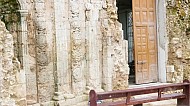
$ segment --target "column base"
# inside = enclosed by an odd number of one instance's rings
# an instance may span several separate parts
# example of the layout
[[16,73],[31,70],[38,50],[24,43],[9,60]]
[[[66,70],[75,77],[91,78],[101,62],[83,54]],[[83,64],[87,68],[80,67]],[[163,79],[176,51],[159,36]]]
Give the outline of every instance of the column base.
[[0,106],[16,106],[15,101],[16,100],[10,99],[0,99]]

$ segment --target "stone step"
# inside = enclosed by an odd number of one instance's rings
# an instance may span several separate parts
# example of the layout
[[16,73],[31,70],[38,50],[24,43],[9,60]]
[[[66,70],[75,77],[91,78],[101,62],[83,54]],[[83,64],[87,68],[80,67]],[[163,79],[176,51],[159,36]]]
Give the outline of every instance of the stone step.
[[[159,101],[154,102],[144,103],[143,106],[176,106],[177,104],[177,99],[171,99],[167,100]],[[156,96],[159,94],[155,93],[151,93],[153,94],[147,94],[134,96],[134,98],[138,99],[139,98],[146,98],[147,96],[147,98],[151,96]]]
[[88,101],[84,101],[84,102],[79,103],[73,106],[88,106]]
[[[169,99],[171,100],[158,101],[156,102],[144,103],[143,106],[176,106],[177,104],[177,100],[175,99]],[[129,85],[129,88],[139,88],[146,87],[155,86],[169,84],[171,83],[161,83],[157,82],[159,83],[152,83],[137,85]],[[159,94],[156,93],[151,93],[153,94],[148,94],[142,95],[134,96],[134,98],[143,98],[151,96],[155,96]]]
[[144,103],[143,106],[177,106],[177,100],[176,99],[172,99],[170,100],[158,101],[156,102]]
[[[160,101],[154,102],[144,103],[143,106],[177,106],[177,99],[171,99],[169,100]],[[76,105],[73,106],[88,106],[87,101],[79,103]],[[132,106],[131,104],[130,106]]]

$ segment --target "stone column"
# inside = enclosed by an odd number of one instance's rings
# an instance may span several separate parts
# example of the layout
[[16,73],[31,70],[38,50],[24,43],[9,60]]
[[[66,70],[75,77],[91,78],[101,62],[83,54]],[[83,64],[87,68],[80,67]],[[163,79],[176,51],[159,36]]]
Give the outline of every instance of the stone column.
[[103,73],[102,77],[103,77],[102,85],[103,89],[107,91],[111,91],[112,89],[112,81],[113,67],[114,63],[113,65],[113,57],[112,59],[113,52],[113,48],[111,46],[111,33],[108,32],[110,31],[105,31],[106,34],[108,34],[108,35],[104,35],[103,40]]
[[17,80],[17,84],[14,87],[16,88],[14,89],[16,93],[15,94],[16,98],[15,98],[17,106],[18,105],[26,105],[26,77],[25,73],[27,70],[31,70],[29,69],[28,56],[28,41],[27,26],[27,22],[28,10],[19,10],[21,17],[21,32],[19,33],[20,35],[18,36],[19,40],[20,41],[18,41],[20,45],[19,50],[20,62],[15,56],[13,59],[13,63],[14,65],[13,70],[17,72],[16,75]]
[[112,58],[113,54],[112,41],[112,36],[109,22],[108,5],[106,1],[108,0],[104,0],[103,8],[100,12],[101,27],[102,37],[102,63],[103,61],[102,70],[102,88],[107,91],[113,90],[112,89],[112,81],[113,67],[114,63],[113,65],[113,56]]
[[159,81],[162,82],[166,82],[166,65],[168,56],[167,55],[168,51],[167,44],[168,37],[167,39],[166,32],[167,32],[166,29],[166,0],[156,0],[156,8],[157,16],[156,14],[157,22],[157,36],[158,42],[157,40],[158,44],[158,73]]
[[55,44],[54,53],[54,75],[55,85],[56,83],[55,89],[54,100],[59,101],[64,100],[68,95],[72,96],[71,93],[71,79],[70,54],[70,27],[68,17],[69,9],[68,11],[69,4],[68,6],[68,1],[62,0],[57,0],[53,2],[55,3],[54,4],[55,10],[54,8],[55,16],[54,20],[55,22],[55,38],[54,46]]
[[[28,104],[32,104],[37,103],[37,92],[36,75],[36,71],[32,71],[35,70],[31,68],[31,59],[29,51],[31,51],[29,47],[30,43],[30,39],[28,29],[28,11],[29,10],[24,10],[19,10],[19,11],[21,15],[21,27],[19,39],[19,45],[20,43],[19,52],[19,59],[21,62],[21,70],[18,75],[18,77],[22,77],[21,82],[19,82],[23,89],[25,87],[26,91],[25,90],[26,94],[27,102]],[[24,87],[23,83],[25,83],[25,85]],[[23,3],[22,1],[22,5],[24,5]],[[36,52],[34,51],[33,51],[34,53]],[[36,69],[35,65],[34,66]],[[34,34],[33,36],[35,36]],[[24,77],[25,75],[25,79]]]
[[53,34],[54,34],[52,30],[53,29],[52,20],[54,19],[53,14],[53,3],[55,3],[51,0],[36,0],[34,1],[35,13],[35,18],[36,36],[36,57],[37,81],[37,92],[38,102],[42,104],[46,103],[46,102],[51,100],[53,96],[54,90],[55,85],[54,87],[53,66],[53,50],[52,50],[54,45],[53,44]]
[[106,16],[102,21],[102,25],[103,41],[103,83],[103,87],[105,90],[120,89],[126,89],[128,85],[128,74],[129,72],[127,63],[124,56],[125,56],[123,50],[122,51],[123,44],[122,46],[123,42],[122,36],[121,25],[117,20],[117,15],[116,2],[115,0],[113,1],[106,0],[106,4],[104,6],[105,9],[102,10],[103,15]]
[[102,38],[100,28],[100,24],[99,19],[100,15],[99,12],[102,8],[102,4],[101,2],[97,0],[98,1],[93,1],[93,3],[87,3],[85,4],[86,8],[85,14],[86,18],[85,22],[86,28],[86,53],[87,69],[87,92],[85,93],[89,93],[90,92],[88,90],[93,89],[97,89],[95,90],[101,91],[101,83],[102,77],[101,79],[102,73],[102,63],[101,65],[102,57]]
[[73,93],[77,95],[81,95],[84,91],[86,83],[86,81],[84,75],[86,61],[85,58],[85,35],[82,30],[84,28],[85,30],[84,20],[81,20],[85,18],[84,11],[82,8],[84,4],[82,4],[83,2],[78,1],[80,0],[69,0],[69,17],[70,25],[71,31],[70,29],[71,45],[71,64],[72,82],[72,87]]
[[21,47],[19,51],[20,53],[19,52],[20,58],[20,60],[22,65],[21,69],[22,67],[24,71],[29,70],[27,57],[28,53],[28,43],[27,28],[27,20],[26,18],[28,14],[28,10],[19,10],[19,11],[21,15],[21,36],[19,38],[20,41],[19,42],[21,45]]

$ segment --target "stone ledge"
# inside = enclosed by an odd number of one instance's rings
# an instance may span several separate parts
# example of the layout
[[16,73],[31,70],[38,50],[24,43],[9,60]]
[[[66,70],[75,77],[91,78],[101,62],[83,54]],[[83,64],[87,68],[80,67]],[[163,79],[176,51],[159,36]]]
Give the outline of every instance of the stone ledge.
[[16,106],[15,101],[16,100],[10,99],[0,99],[0,106]]
[[87,106],[88,104],[88,95],[80,95],[82,96],[73,97],[75,98],[70,98],[62,100],[56,101],[50,101],[42,103],[38,103],[29,105],[27,106]]
[[175,99],[170,99],[172,100],[167,100],[154,102],[146,103],[142,105],[144,106],[176,106],[177,104],[177,100]]
[[82,96],[78,96],[74,98],[62,100],[60,101],[54,101],[55,106],[86,106],[83,104],[87,104],[88,102],[87,103],[88,99],[88,95],[80,95]]

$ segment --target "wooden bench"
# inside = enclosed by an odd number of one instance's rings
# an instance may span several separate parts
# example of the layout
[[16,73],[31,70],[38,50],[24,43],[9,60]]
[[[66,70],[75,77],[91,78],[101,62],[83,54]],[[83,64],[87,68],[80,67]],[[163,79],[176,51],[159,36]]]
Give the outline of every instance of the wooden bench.
[[[145,103],[159,101],[173,99],[177,99],[177,106],[190,106],[190,96],[189,98],[190,90],[190,84],[188,80],[185,80],[184,83],[170,84],[163,85],[157,86],[148,87],[136,88],[124,90],[112,91],[96,93],[95,90],[91,90],[89,94],[89,102],[90,106],[126,106],[131,105],[138,106],[142,106],[143,103]],[[99,103],[98,105],[97,101],[105,101],[108,99],[117,99],[115,98],[119,98],[123,99],[123,101],[111,102],[107,102]],[[153,94],[151,93],[156,93],[156,96],[151,96],[139,98],[135,98],[132,96],[142,95],[142,96],[146,94]],[[180,92],[175,92],[177,91],[182,91]]]

